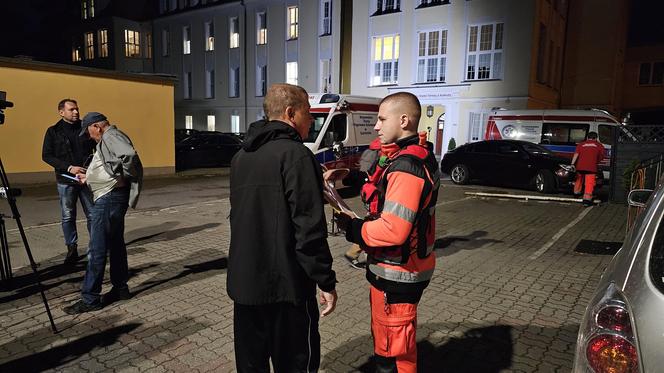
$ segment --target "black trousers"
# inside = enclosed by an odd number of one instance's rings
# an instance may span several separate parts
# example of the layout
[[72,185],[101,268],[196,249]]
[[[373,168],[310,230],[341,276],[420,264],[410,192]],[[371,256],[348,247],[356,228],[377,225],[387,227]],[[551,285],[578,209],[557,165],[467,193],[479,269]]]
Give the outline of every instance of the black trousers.
[[270,372],[269,362],[271,358],[275,373],[306,373],[317,372],[320,364],[320,336],[318,330],[319,312],[315,297],[299,304],[281,303],[253,306],[234,303],[234,341],[237,373],[245,373]]

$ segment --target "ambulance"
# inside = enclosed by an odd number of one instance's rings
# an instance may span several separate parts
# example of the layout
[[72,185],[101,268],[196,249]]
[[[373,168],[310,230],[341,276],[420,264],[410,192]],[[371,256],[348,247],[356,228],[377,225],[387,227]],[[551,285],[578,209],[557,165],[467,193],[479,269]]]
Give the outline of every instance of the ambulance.
[[308,138],[304,139],[304,143],[314,154],[317,160],[328,169],[347,168],[351,172],[339,183],[334,187],[351,186],[358,186],[364,179],[359,172],[359,160],[362,153],[377,136],[377,132],[373,129],[376,123],[380,98],[326,93],[309,94],[310,112],[314,119],[309,132]]
[[576,110],[513,110],[495,109],[489,114],[484,140],[505,139],[521,140],[539,144],[545,147],[558,156],[571,160],[576,148],[576,144],[585,140],[588,132],[596,132],[599,140],[606,149],[604,160],[600,164],[604,178],[608,180],[612,145],[616,130],[623,130],[622,124],[606,111],[598,109]]

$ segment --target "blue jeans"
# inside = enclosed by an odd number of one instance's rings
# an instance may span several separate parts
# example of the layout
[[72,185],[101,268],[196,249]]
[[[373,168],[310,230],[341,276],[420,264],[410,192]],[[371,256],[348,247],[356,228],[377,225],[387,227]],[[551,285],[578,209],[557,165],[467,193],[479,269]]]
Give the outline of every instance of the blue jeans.
[[93,205],[92,194],[87,186],[83,185],[76,185],[62,184],[58,183],[57,188],[59,196],[62,218],[61,224],[66,245],[78,244],[78,237],[76,224],[77,206],[77,200],[80,200],[84,212],[86,216],[87,222],[88,232],[90,232],[90,212]]
[[110,277],[113,287],[119,289],[127,289],[128,271],[127,253],[124,238],[124,219],[128,208],[129,194],[129,187],[115,189],[96,200],[91,212],[91,225],[87,267],[81,290],[83,301],[88,304],[99,304],[101,299],[101,291],[104,275],[107,255],[110,255]]

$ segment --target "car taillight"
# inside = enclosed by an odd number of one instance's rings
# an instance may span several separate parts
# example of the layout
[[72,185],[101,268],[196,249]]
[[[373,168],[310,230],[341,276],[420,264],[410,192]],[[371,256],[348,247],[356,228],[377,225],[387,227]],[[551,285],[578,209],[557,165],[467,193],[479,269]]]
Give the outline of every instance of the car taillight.
[[485,140],[498,140],[502,139],[502,137],[498,128],[494,120],[490,118],[488,122],[487,127],[485,134]]
[[610,305],[603,308],[597,313],[596,320],[597,325],[602,328],[619,332],[632,334],[632,331],[629,312],[622,307],[614,305]]
[[638,360],[636,348],[630,342],[619,336],[608,334],[601,334],[592,338],[588,343],[586,351],[586,356],[590,367],[597,373],[639,373]]

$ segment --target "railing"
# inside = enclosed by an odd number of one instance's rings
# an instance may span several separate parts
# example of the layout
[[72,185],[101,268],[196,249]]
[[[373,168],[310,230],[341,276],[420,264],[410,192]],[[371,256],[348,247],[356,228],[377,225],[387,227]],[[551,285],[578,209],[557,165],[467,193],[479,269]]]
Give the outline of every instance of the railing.
[[[652,189],[654,190],[664,171],[664,154],[659,155],[643,161],[637,165],[631,174],[629,191],[637,189]],[[640,207],[628,205],[627,224],[626,229],[629,230],[639,214],[643,211],[645,207]]]

